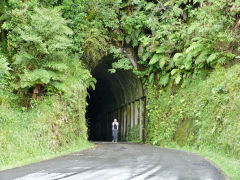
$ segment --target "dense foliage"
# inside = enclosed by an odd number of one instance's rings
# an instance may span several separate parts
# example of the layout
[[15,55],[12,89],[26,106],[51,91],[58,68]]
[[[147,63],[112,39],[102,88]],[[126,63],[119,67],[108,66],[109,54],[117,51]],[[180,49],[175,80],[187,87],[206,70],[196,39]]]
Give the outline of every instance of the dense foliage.
[[[240,77],[239,71],[240,65],[238,64],[227,69],[223,68],[220,68],[216,71],[212,72],[208,78],[201,76],[194,80],[193,79],[185,80],[184,86],[176,92],[171,88],[160,90],[156,88],[149,90],[147,97],[148,121],[147,126],[148,142],[157,145],[168,147],[174,147],[178,146],[185,147],[190,147],[198,150],[199,151],[203,150],[209,152],[215,152],[207,156],[211,159],[213,159],[215,153],[221,153],[218,157],[215,157],[215,160],[222,169],[225,170],[232,179],[239,179],[240,175],[239,167],[240,168],[239,156],[240,154],[240,133],[239,129],[240,125],[239,117],[240,99],[239,93]],[[219,157],[223,157],[228,157],[229,161],[223,162]]]
[[70,20],[69,26],[73,31],[74,33],[72,37],[74,46],[73,45],[71,53],[77,53],[79,57],[81,57],[82,61],[87,65],[89,69],[93,69],[97,64],[100,59],[106,54],[110,46],[111,39],[109,29],[113,30],[118,28],[118,19],[116,18],[117,14],[116,14],[115,10],[118,5],[119,4],[115,2],[110,0],[103,0],[99,1],[95,0],[66,0],[61,4],[63,8],[63,17]]
[[[66,64],[69,58],[66,50],[71,44],[71,40],[67,37],[73,33],[66,25],[66,21],[62,18],[60,13],[55,9],[52,10],[43,8],[36,8],[32,11],[17,9],[11,12],[13,13],[12,20],[4,24],[4,27],[11,32],[9,32],[9,41],[11,42],[12,52],[14,53],[12,66],[14,71],[16,74],[19,81],[17,88],[32,88],[39,89],[43,86],[49,89],[65,90],[60,86],[64,80],[64,74],[68,68]],[[17,25],[11,28],[13,22]]]
[[[239,131],[234,128],[239,127],[237,119],[239,115],[237,109],[239,103],[237,99],[238,73],[239,66],[235,66],[229,73],[226,69],[239,62],[240,55],[239,43],[240,37],[240,0],[234,0],[94,0],[0,0],[0,104],[2,108],[0,112],[0,124],[5,123],[0,132],[0,142],[5,143],[1,148],[6,151],[10,147],[3,139],[8,133],[7,122],[25,127],[24,117],[29,115],[28,123],[37,123],[30,120],[34,115],[41,116],[45,111],[43,107],[53,108],[46,117],[37,119],[43,124],[47,123],[49,128],[47,132],[53,131],[58,138],[56,148],[69,142],[68,135],[73,139],[81,135],[86,139],[86,127],[84,118],[86,90],[89,86],[94,87],[95,80],[89,73],[99,62],[103,57],[111,53],[118,61],[113,63],[111,71],[113,74],[118,69],[133,70],[141,79],[147,91],[149,120],[148,125],[148,141],[154,144],[163,145],[174,141],[182,145],[205,146],[209,145],[221,148],[226,152],[239,155],[239,136]],[[138,69],[132,67],[131,63],[124,52],[125,48],[130,48],[137,58]],[[130,139],[135,139],[134,128],[129,135]],[[54,141],[45,139],[43,147],[48,147],[46,142]],[[18,146],[12,137],[12,147]],[[221,104],[221,111],[217,111],[217,106]],[[73,124],[81,124],[78,129]],[[220,71],[210,75],[213,70]],[[52,121],[47,121],[47,117],[51,117]],[[8,109],[9,116],[4,112]],[[54,111],[59,113],[52,115]],[[184,133],[181,129],[187,129]],[[23,122],[22,125],[17,119]],[[193,81],[198,81],[195,85]]]
[[149,140],[154,144],[163,144],[176,141],[180,145],[188,145],[201,147],[204,146],[208,146],[239,156],[240,152],[239,139],[240,134],[239,130],[240,123],[238,119],[239,113],[239,95],[235,95],[238,93],[239,79],[239,65],[236,65],[226,70],[222,68],[212,73],[207,79],[202,77],[195,80],[189,80],[184,83],[184,87],[180,89],[177,93],[173,94],[171,88],[165,91],[161,90],[153,89],[148,93],[149,104],[147,108],[149,109],[148,114],[150,118],[149,126]]
[[1,20],[0,73],[0,148],[1,152],[0,159],[0,169],[10,166],[33,161],[44,156],[51,156],[55,153],[59,152],[70,151],[81,147],[87,147],[87,129],[85,116],[87,89],[90,86],[94,87],[95,80],[90,74],[89,70],[86,69],[78,54],[72,53],[74,46],[72,37],[74,32],[69,26],[72,22],[63,18],[61,7],[47,7],[47,5],[38,1],[31,1],[25,2],[11,0],[0,2],[4,4],[0,10]]
[[[210,70],[219,65],[225,65],[237,58],[238,58],[239,24],[239,2],[235,1],[221,0],[217,1],[211,0],[202,1],[198,0],[189,1],[183,0],[173,0],[151,1],[140,0],[128,1],[113,1],[107,0],[97,1],[93,0],[89,1],[81,0],[49,1],[48,2],[35,0],[19,3],[12,0],[3,2],[8,5],[6,9],[2,8],[3,16],[2,31],[8,31],[7,45],[8,55],[12,56],[13,61],[18,61],[13,64],[29,65],[27,62],[21,62],[21,59],[44,58],[46,62],[37,67],[29,67],[36,69],[38,72],[32,71],[30,76],[29,71],[22,73],[19,77],[23,83],[25,79],[33,78],[30,84],[22,84],[22,87],[33,86],[37,83],[38,79],[34,78],[38,73],[45,77],[40,84],[55,84],[62,81],[61,75],[56,77],[56,73],[60,74],[65,70],[63,58],[67,59],[69,54],[74,54],[79,58],[91,69],[95,67],[98,61],[107,53],[111,45],[115,46],[115,49],[127,47],[132,47],[135,51],[139,59],[138,63],[141,64],[141,71],[135,72],[142,78],[144,83],[152,85],[156,83],[161,86],[167,86],[172,79],[177,84],[181,83],[183,79],[192,76],[196,78],[201,71]],[[125,68],[129,65],[125,57],[117,57],[119,60],[118,64],[115,63],[113,68]],[[44,26],[43,18],[55,25],[52,28],[60,27],[57,33],[53,31],[46,33],[48,26]],[[61,9],[62,15],[66,20],[57,18],[61,15],[57,9]],[[36,10],[36,6],[50,7],[52,9],[41,8]],[[42,51],[37,54],[31,55],[37,49]],[[47,19],[47,14],[52,14],[52,19]],[[46,69],[52,70],[50,74],[46,75]],[[47,36],[51,36],[51,33],[56,35],[46,40]],[[33,43],[35,47],[28,49]],[[49,42],[55,44],[49,46]],[[110,52],[116,54],[116,50]],[[60,42],[55,42],[55,38]],[[41,13],[40,17],[37,13]],[[39,27],[40,31],[35,27]],[[23,47],[21,43],[25,43]],[[40,35],[42,32],[44,36]],[[48,53],[52,55],[45,55]],[[56,59],[58,59],[56,66]]]
[[152,85],[156,83],[161,86],[165,86],[173,79],[177,85],[184,79],[193,75],[195,77],[202,71],[207,69],[210,70],[219,65],[225,65],[236,58],[239,50],[238,46],[239,36],[239,1],[233,1],[223,0],[217,1],[213,0],[199,1],[182,1],[184,0],[148,2],[144,0],[138,1],[130,1],[122,5],[122,10],[120,14],[121,21],[119,33],[124,39],[125,46],[131,46],[137,50],[139,60],[139,64],[143,64],[144,70],[138,74],[142,77],[144,82]]

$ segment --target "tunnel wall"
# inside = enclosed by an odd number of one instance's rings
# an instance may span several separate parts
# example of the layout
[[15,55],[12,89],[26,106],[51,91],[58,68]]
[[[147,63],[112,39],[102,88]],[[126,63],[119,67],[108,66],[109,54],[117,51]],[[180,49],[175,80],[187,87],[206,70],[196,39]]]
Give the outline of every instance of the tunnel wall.
[[139,131],[138,132],[139,141],[144,141],[145,139],[145,133],[144,129],[145,125],[145,107],[146,103],[145,98],[144,96],[140,98],[135,100],[115,109],[112,111],[108,112],[108,120],[110,123],[112,119],[116,117],[117,117],[119,124],[119,136],[120,140],[126,141],[124,140],[129,140],[128,134],[131,129],[138,127]]
[[119,123],[119,140],[128,140],[128,133],[134,128],[138,127],[138,140],[140,141],[144,140],[145,114],[145,99],[144,92],[141,81],[138,78],[131,70],[117,70],[117,72],[112,75],[109,71],[112,67],[112,63],[114,62],[114,58],[110,55],[105,57],[104,57],[96,68],[92,71],[92,75],[96,78],[97,82],[96,86],[96,90],[89,92],[90,96],[89,107],[89,117],[86,119],[89,119],[90,135],[90,140],[101,140],[112,141],[112,123],[114,118],[117,118]]

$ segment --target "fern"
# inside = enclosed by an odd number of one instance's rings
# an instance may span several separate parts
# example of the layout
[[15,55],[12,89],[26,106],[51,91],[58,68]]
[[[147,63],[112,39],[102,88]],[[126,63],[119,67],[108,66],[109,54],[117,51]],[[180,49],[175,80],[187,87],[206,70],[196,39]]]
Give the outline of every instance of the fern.
[[182,64],[183,62],[183,57],[184,57],[182,53],[177,53],[173,56],[173,60],[177,66]]
[[43,69],[36,69],[38,70],[30,71],[25,70],[24,73],[25,74],[20,75],[20,79],[21,79],[20,83],[20,87],[23,88],[29,87],[28,88],[32,87],[37,84],[40,84],[45,85],[49,83],[51,79],[51,77],[48,71],[47,71]]
[[68,90],[67,86],[63,83],[55,82],[54,82],[50,84],[52,85],[50,86],[54,87],[56,92],[60,92],[58,91],[66,93]]
[[227,59],[226,57],[222,57],[218,59],[218,63],[221,65],[224,65],[226,63]]
[[84,52],[83,54],[85,63],[89,65],[90,68],[94,68],[99,60],[105,55],[107,48],[109,48],[109,46],[108,42],[109,38],[105,35],[105,33],[94,27],[91,27],[91,25],[85,35],[84,40],[85,38],[83,46]]
[[149,83],[151,87],[154,83],[154,73],[151,73],[149,77]]
[[9,66],[9,63],[7,62],[7,58],[2,55],[0,55],[0,78],[7,74],[9,74],[10,69],[11,70]]
[[207,59],[207,63],[211,63],[217,59],[219,55],[219,53],[214,53],[210,55]]
[[209,51],[205,50],[204,52],[203,50],[197,58],[196,57],[195,64],[200,65],[206,64],[205,63],[206,60],[207,62],[207,56],[209,55]]
[[184,62],[184,65],[186,70],[190,70],[192,68],[192,64],[193,58],[192,60],[192,55],[190,52],[189,55],[188,53]]
[[147,3],[147,5],[145,6],[145,10],[149,10],[156,6],[157,5],[151,2]]
[[13,12],[14,15],[18,15],[15,17],[20,22],[17,27],[12,33],[16,33],[19,37],[16,41],[15,55],[13,57],[14,61],[13,64],[13,68],[17,70],[20,81],[19,82],[19,88],[26,88],[28,89],[33,88],[37,85],[46,86],[51,86],[57,88],[59,87],[59,92],[63,90],[59,84],[63,83],[65,79],[66,73],[68,69],[66,62],[68,59],[68,48],[72,46],[72,42],[69,36],[73,33],[71,29],[67,26],[68,21],[62,18],[59,9],[55,8],[36,8],[33,10],[29,9],[29,10],[20,15]]
[[160,78],[159,85],[162,86],[166,86],[168,84],[169,80],[169,75],[167,74],[165,75]]
[[47,63],[43,65],[43,67],[49,69],[61,72],[65,72],[67,69],[68,68],[66,64],[65,63],[53,62],[47,62]]

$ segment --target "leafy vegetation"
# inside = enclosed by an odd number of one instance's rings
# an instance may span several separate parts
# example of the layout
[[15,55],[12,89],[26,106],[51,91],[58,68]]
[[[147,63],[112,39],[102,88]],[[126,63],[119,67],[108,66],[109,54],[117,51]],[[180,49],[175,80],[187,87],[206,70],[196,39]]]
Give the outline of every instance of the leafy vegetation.
[[223,0],[217,1],[212,0],[202,1],[185,1],[181,0],[171,1],[169,0],[156,2],[152,1],[139,0],[141,1],[131,1],[122,4],[121,18],[120,25],[122,31],[118,32],[124,37],[124,41],[127,46],[131,46],[137,50],[139,59],[138,63],[143,65],[144,70],[138,73],[142,78],[144,83],[152,85],[156,83],[160,86],[165,87],[172,79],[176,84],[180,84],[182,80],[191,76],[198,76],[199,73],[207,69],[210,70],[219,65],[224,65],[232,61],[237,55],[238,51],[239,31],[238,26],[239,22],[239,2]]
[[87,130],[85,122],[84,113],[80,108],[85,106],[84,104],[85,98],[80,99],[77,106],[73,104],[69,107],[68,102],[59,100],[60,97],[56,96],[52,97],[45,97],[45,101],[39,102],[35,101],[31,103],[31,109],[24,109],[9,108],[12,106],[6,102],[13,98],[13,94],[1,94],[1,98],[0,121],[1,125],[0,130],[0,169],[14,167],[28,163],[56,156],[65,152],[74,151],[90,147],[91,145],[87,140],[86,132]]
[[[11,51],[14,52],[12,66],[16,74],[18,80],[16,88],[22,88],[28,90],[32,87],[37,94],[42,88],[55,89],[59,91],[64,91],[62,82],[64,81],[64,74],[68,68],[66,63],[69,58],[66,49],[71,46],[71,39],[67,36],[72,34],[71,29],[66,26],[66,21],[61,16],[61,15],[57,9],[35,8],[32,12],[25,9],[24,10],[18,9],[12,11],[13,16],[11,20],[4,24],[4,26],[9,32],[9,41],[12,42],[11,47],[13,47]],[[10,29],[13,20],[17,25]],[[14,38],[18,36],[18,40]]]
[[[146,88],[148,120],[147,125],[147,142],[154,144],[167,147],[179,145],[182,147],[190,147],[201,153],[204,148],[210,152],[203,155],[215,154],[212,158],[228,175],[234,179],[239,179],[239,151],[238,142],[240,142],[238,130],[240,126],[239,121],[238,83],[238,75],[239,67],[238,63],[239,55],[239,18],[240,6],[239,1],[233,1],[221,0],[217,1],[211,0],[196,1],[174,0],[150,1],[140,0],[138,1],[124,1],[121,5],[121,9],[119,14],[120,22],[119,29],[114,32],[117,37],[115,43],[117,46],[132,47],[138,56],[139,69],[134,71],[141,79]],[[115,69],[125,67],[120,59],[118,64],[114,64]],[[229,167],[236,162],[236,172]],[[226,158],[219,163],[221,154],[224,154]]]
[[4,14],[1,14],[2,21],[1,32],[4,32],[1,37],[1,41],[6,40],[7,46],[2,45],[0,50],[0,107],[0,151],[0,169],[15,166],[55,156],[63,153],[86,148],[92,146],[88,142],[86,121],[85,116],[87,89],[90,86],[94,88],[95,80],[85,66],[78,55],[71,53],[74,45],[72,38],[73,32],[69,26],[71,22],[63,18],[59,7],[49,8],[37,1],[20,2],[18,1],[5,1]]
[[0,55],[0,79],[3,79],[4,77],[4,75],[9,74],[9,69],[10,71],[9,64],[7,61],[7,58],[2,55]]
[[[175,147],[175,143],[182,147],[191,147],[198,152],[205,151],[211,154],[211,152],[216,152],[216,154],[224,154],[225,157],[235,159],[237,165],[239,164],[240,146],[239,142],[240,133],[239,129],[240,125],[239,118],[239,105],[240,101],[239,96],[239,72],[240,66],[237,64],[228,69],[220,68],[216,71],[212,72],[209,77],[203,77],[196,79],[185,80],[184,86],[176,92],[173,85],[169,85],[167,89],[163,90],[154,88],[148,91],[148,103],[147,107],[148,111],[148,117],[149,121],[147,126],[148,132],[148,140],[150,143],[167,147],[171,146]],[[221,164],[215,156],[215,160],[220,167],[224,167],[229,176],[235,179],[239,179],[240,176],[239,171],[240,166],[236,167],[236,173],[232,174],[230,167],[225,165],[227,162]]]
[[110,47],[111,37],[110,31],[114,31],[114,29],[118,28],[118,22],[117,15],[115,11],[119,3],[114,1],[108,0],[103,0],[99,1],[95,0],[68,0],[62,2],[63,10],[63,17],[70,20],[72,22],[68,25],[73,31],[74,33],[72,37],[73,41],[72,53],[77,53],[81,60],[86,64],[89,69],[93,69],[97,64],[100,59],[105,55]]
[[[94,88],[95,80],[90,73],[103,57],[111,53],[117,61],[113,63],[110,72],[114,73],[117,69],[132,70],[142,81],[146,89],[148,117],[147,127],[148,131],[147,138],[149,143],[164,146],[179,145],[183,147],[190,147],[199,150],[206,148],[217,154],[224,154],[228,157],[238,158],[240,154],[239,115],[239,50],[239,44],[240,2],[235,0],[142,0],[47,0],[1,0],[0,5],[0,127],[1,159],[0,166],[8,166],[16,160],[20,161],[29,157],[35,158],[45,153],[60,152],[74,142],[86,142],[87,134],[85,119],[86,98],[87,94],[86,89],[90,86]],[[137,56],[138,69],[132,67],[124,51],[128,47]],[[128,140],[136,140],[137,127],[129,131]],[[235,173],[232,177],[239,180],[239,174]],[[226,172],[232,173],[227,166]],[[17,156],[18,152],[22,152],[22,156]],[[9,155],[9,149],[14,150]]]
[[127,132],[127,136],[126,140],[130,142],[141,142],[141,137],[139,137],[139,133],[140,129],[139,125],[137,125],[131,128],[129,127]]

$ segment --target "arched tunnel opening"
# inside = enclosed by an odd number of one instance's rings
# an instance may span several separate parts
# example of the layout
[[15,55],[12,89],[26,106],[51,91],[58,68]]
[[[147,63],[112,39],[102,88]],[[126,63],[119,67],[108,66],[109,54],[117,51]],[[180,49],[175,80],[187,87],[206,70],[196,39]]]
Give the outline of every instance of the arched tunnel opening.
[[98,65],[92,70],[92,75],[97,79],[95,90],[91,89],[88,90],[89,96],[87,100],[88,104],[86,116],[88,127],[89,133],[88,131],[89,140],[96,141],[112,141],[112,123],[114,118],[117,118],[119,123],[119,140],[126,140],[128,134],[129,128],[137,127],[138,125],[139,131],[139,139],[142,135],[142,130],[144,125],[143,120],[144,122],[144,93],[143,88],[141,82],[134,73],[130,70],[117,70],[116,73],[110,73],[109,71],[112,67],[114,60],[113,56],[109,55],[102,59]]

